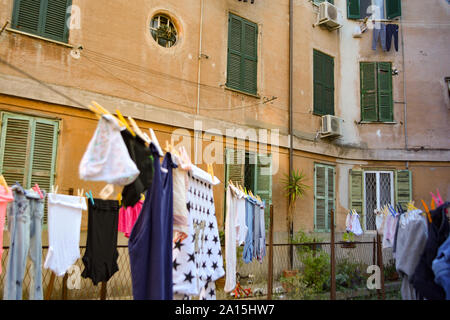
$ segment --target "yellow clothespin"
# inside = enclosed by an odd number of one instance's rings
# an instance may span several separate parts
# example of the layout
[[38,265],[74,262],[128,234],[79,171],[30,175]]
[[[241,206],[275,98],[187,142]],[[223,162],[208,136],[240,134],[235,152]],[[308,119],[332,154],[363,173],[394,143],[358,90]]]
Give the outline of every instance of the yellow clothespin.
[[141,195],[141,201],[145,201],[145,195],[143,192]]
[[214,181],[214,174],[213,165],[211,164],[207,164],[207,168],[208,172],[211,176],[213,183]]
[[151,142],[150,138],[149,140],[148,137],[149,136],[145,136],[136,123],[132,117],[128,117],[128,119],[130,122],[136,134],[144,141],[148,144],[152,143]]
[[117,200],[119,204],[119,206],[121,206],[122,196],[123,195],[119,192],[117,195]]
[[127,122],[121,113],[120,110],[116,109],[116,113],[118,117],[121,122],[126,128],[133,136],[136,136],[135,132],[130,128]]
[[3,175],[0,175],[0,184],[2,185],[7,189],[8,189],[8,185]]
[[102,114],[104,114],[109,115],[119,123],[123,122],[117,118],[113,115],[106,109],[96,102],[94,101],[92,101],[92,104],[96,107],[97,107],[98,111],[99,109]]
[[77,190],[77,196],[80,197],[84,197],[85,196],[84,193],[84,188],[80,189],[82,190],[78,189]]
[[96,117],[99,119],[100,119],[103,113],[98,110],[97,109],[90,105],[88,105],[88,107],[94,114],[95,112]]
[[58,185],[54,186],[56,185],[52,185],[51,188],[51,193],[57,194],[59,186]]

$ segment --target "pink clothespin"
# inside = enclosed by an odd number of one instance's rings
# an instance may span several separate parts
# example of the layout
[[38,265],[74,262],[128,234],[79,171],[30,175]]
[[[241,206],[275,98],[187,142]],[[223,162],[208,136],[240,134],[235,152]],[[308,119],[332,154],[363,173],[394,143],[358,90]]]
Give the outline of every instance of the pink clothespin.
[[38,193],[41,199],[45,198],[44,197],[42,193],[38,184],[36,183],[34,187],[31,188]]
[[440,205],[444,204],[444,202],[440,194],[438,189],[436,189],[437,196],[439,201],[439,205]]

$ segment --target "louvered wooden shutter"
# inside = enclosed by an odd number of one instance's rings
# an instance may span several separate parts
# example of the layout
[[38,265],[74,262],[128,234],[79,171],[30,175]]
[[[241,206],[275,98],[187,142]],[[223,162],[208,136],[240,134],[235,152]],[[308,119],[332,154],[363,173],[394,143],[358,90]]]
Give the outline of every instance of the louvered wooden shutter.
[[360,19],[360,0],[347,0],[347,15],[348,19]]
[[256,185],[254,190],[255,194],[260,196],[261,199],[265,201],[265,225],[267,230],[269,223],[270,205],[272,202],[272,159],[271,155],[266,155],[258,154],[258,161],[256,169]]
[[314,222],[316,231],[321,231],[325,230],[326,222],[326,186],[325,182],[326,178],[326,170],[324,166],[316,165],[315,168],[315,217]]
[[372,62],[360,62],[360,82],[361,94],[361,120],[366,121],[378,121],[377,108],[377,67],[376,63]]
[[226,179],[227,183],[230,179],[235,183],[239,184],[244,185],[244,175],[245,153],[243,160],[241,157],[244,151],[240,150],[226,149]]
[[256,24],[243,20],[243,41],[242,45],[243,49],[242,60],[242,68],[241,72],[242,78],[242,90],[249,93],[257,94],[257,29],[258,29]]
[[401,16],[401,0],[385,0],[386,6],[386,11],[387,19],[393,19],[397,17]]
[[395,187],[395,202],[401,205],[404,210],[407,210],[407,206],[408,202],[412,200],[412,176],[410,170],[400,170],[396,172]]
[[314,114],[324,115],[329,114],[334,115],[334,61],[332,57],[318,51],[314,50],[313,55],[313,62],[314,102]]
[[12,27],[19,30],[31,33],[62,42],[67,42],[69,33],[67,22],[70,17],[70,12],[66,11],[72,5],[72,0],[15,0],[13,12]]
[[313,1],[317,4],[319,4],[326,1],[332,4],[334,4],[334,0],[315,0]]
[[[54,182],[57,144],[57,138],[59,125],[57,121],[20,115],[5,113],[2,118],[2,132],[0,154],[0,170],[4,175],[8,185],[12,185],[18,181],[24,188],[29,189],[37,183],[44,191],[49,192],[51,186]],[[46,224],[47,220],[47,203],[45,206],[43,223]]]
[[359,214],[362,219],[364,214],[363,206],[364,202],[363,189],[363,171],[359,170],[349,170],[349,189],[350,187],[349,194],[349,210],[355,209],[358,214]]
[[256,24],[230,13],[229,18],[228,41],[227,79],[227,87],[253,94],[257,94],[257,41],[258,29]]
[[334,216],[336,220],[335,203],[335,171],[334,167],[328,166],[327,167],[327,218],[327,231],[332,229],[331,228],[331,210],[334,210],[335,214]]
[[27,186],[27,179],[28,155],[30,147],[29,143],[29,139],[31,128],[31,124],[30,119],[26,117],[4,114],[2,118],[2,130],[0,152],[0,171],[4,176],[9,186],[11,186],[18,181],[23,186]]
[[47,0],[46,3],[45,13],[42,30],[42,34],[46,37],[59,41],[66,42],[68,41],[68,31],[67,22],[71,14],[66,12],[68,7],[71,6],[71,0]]
[[393,121],[393,102],[392,83],[391,64],[387,62],[378,62],[377,65],[377,80],[378,114],[378,120],[384,122],[389,122]]

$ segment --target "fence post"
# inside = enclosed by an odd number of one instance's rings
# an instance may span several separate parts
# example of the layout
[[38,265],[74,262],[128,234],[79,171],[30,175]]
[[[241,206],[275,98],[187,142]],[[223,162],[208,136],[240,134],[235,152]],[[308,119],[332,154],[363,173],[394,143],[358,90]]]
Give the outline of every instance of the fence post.
[[331,249],[330,247],[331,255],[331,276],[330,295],[330,299],[332,300],[336,300],[336,289],[335,268],[335,234],[334,215],[334,211],[335,210],[331,209],[331,237],[330,241]]
[[62,300],[67,300],[67,285],[68,275],[66,272],[63,278],[62,291]]
[[100,300],[106,300],[107,286],[107,281],[106,283],[105,281],[101,283],[101,289],[100,296]]
[[49,281],[49,285],[48,285],[45,297],[45,300],[50,300],[53,289],[55,278],[56,276],[54,272],[51,272],[51,276]]
[[[377,258],[378,265],[380,269],[381,283],[381,297],[384,301],[385,299],[385,295],[384,276],[384,266],[383,261],[382,252],[381,235],[377,233],[377,252],[378,260]],[[378,290],[378,296],[380,300],[380,290]]]
[[273,206],[271,203],[270,207],[269,228],[269,251],[268,272],[268,277],[267,296],[267,300],[272,300],[273,280]]
[[373,239],[373,257],[372,261],[373,263],[371,264],[375,265],[376,263],[376,249],[377,245],[376,247],[376,241],[374,237]]
[[313,257],[317,256],[316,255],[316,243],[315,245],[316,240],[314,237],[313,242],[312,248],[313,250]]

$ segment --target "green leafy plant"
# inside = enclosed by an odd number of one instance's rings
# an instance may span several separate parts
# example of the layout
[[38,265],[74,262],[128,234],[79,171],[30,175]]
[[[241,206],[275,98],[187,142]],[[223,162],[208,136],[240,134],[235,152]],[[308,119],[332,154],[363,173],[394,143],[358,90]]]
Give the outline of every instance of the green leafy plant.
[[317,287],[308,285],[303,275],[298,272],[295,276],[287,277],[281,276],[280,281],[287,290],[286,294],[290,299],[295,300],[306,300],[315,299],[317,295]]
[[330,256],[325,251],[321,250],[317,252],[310,252],[303,254],[302,258],[303,270],[302,268],[304,279],[308,286],[314,288],[316,292],[320,292],[325,289],[325,285],[330,278]]
[[339,260],[336,264],[336,284],[337,288],[352,288],[352,289],[364,287],[365,283],[367,279],[365,272],[367,266],[365,264],[358,262],[352,262],[349,258]]
[[398,280],[399,276],[397,272],[394,259],[390,259],[388,263],[385,265],[384,266],[384,277],[389,281],[393,281]]
[[[319,243],[323,241],[323,239],[319,237],[313,236],[315,235],[310,235],[305,232],[301,230],[298,230],[293,236],[291,240],[292,243],[295,244],[312,243],[317,242]],[[310,251],[314,250],[313,245],[297,245],[296,248],[297,252],[300,256],[304,253],[310,252]],[[316,250],[320,249],[320,245],[316,246]]]
[[352,232],[348,231],[343,234],[343,241],[350,242],[354,242],[354,240],[355,234]]
[[293,219],[293,213],[294,213],[297,200],[304,196],[309,186],[304,183],[306,179],[306,174],[302,171],[296,170],[292,170],[288,176],[286,173],[282,182],[284,186],[284,189],[289,200],[289,205],[287,219],[288,229],[290,230]]

